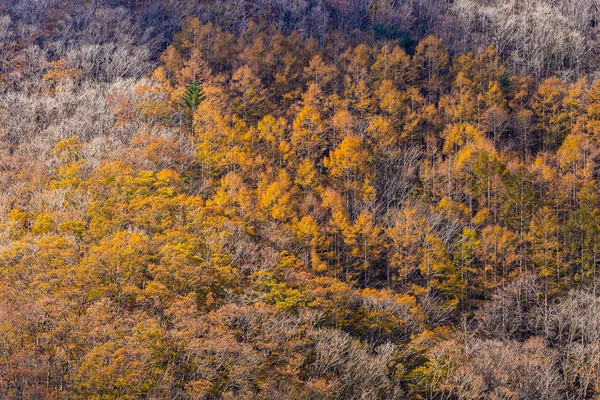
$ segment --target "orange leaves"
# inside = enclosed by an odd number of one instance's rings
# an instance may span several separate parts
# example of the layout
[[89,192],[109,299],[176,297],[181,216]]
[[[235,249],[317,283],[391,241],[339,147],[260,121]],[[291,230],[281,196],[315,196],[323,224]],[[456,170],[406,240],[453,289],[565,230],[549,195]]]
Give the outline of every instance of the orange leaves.
[[278,173],[277,180],[271,183],[264,181],[260,182],[258,187],[259,199],[259,205],[261,210],[266,210],[269,214],[271,218],[284,221],[289,219],[291,215],[290,205],[291,201],[291,181],[289,176],[285,170],[282,170]]
[[[583,168],[588,167],[589,169],[590,156],[592,152],[591,145],[586,135],[574,133],[567,136],[556,153],[559,164],[562,169],[581,173]],[[590,176],[589,170],[586,175]]]
[[376,77],[383,81],[389,80],[399,89],[403,88],[411,84],[415,78],[414,75],[411,63],[411,59],[401,47],[395,46],[391,48],[386,43],[377,54],[375,62],[372,67],[373,72],[376,74]]
[[393,272],[397,279],[405,284],[411,276],[418,270],[419,258],[419,249],[422,245],[425,220],[417,216],[417,211],[413,208],[407,207],[396,216],[394,225],[387,230],[387,234],[391,242],[391,250],[389,258],[389,267],[395,270]]
[[145,321],[142,317],[132,328],[127,326],[125,322],[131,321],[109,321],[119,327],[118,331],[110,334],[95,343],[94,347],[80,360],[74,375],[77,379],[76,392],[79,396],[87,398],[117,396],[124,399],[133,399],[148,395],[158,386],[166,371],[160,364],[169,358],[168,348],[169,344],[164,331],[156,321],[146,317]]
[[457,125],[453,125],[447,128],[447,132],[445,142],[443,148],[443,153],[455,153],[457,152],[466,145],[477,143],[483,139],[482,135],[475,126],[463,124],[459,124]]
[[586,120],[586,127],[588,132],[597,140],[598,137],[600,137],[600,80],[595,80],[591,85],[589,89],[588,94],[589,103],[587,107]]
[[419,42],[413,60],[417,72],[423,83],[424,88],[429,96],[433,98],[443,91],[447,84],[446,77],[449,67],[449,56],[444,43],[439,39],[429,36]]
[[[29,162],[13,177],[10,164],[35,148],[48,149],[46,141],[17,144],[0,176],[12,189],[0,197],[4,234],[0,238],[0,317],[15,312],[26,324],[0,323],[0,346],[7,365],[24,365],[24,376],[36,376],[20,354],[44,354],[62,374],[46,387],[69,387],[57,397],[154,398],[187,397],[233,398],[434,397],[453,385],[436,387],[459,352],[450,343],[435,345],[454,334],[462,312],[477,321],[480,306],[506,284],[532,270],[557,294],[592,279],[598,259],[598,204],[595,137],[600,130],[600,85],[581,80],[570,86],[554,77],[539,84],[528,78],[514,76],[502,66],[493,48],[474,54],[450,56],[439,39],[424,38],[412,56],[394,44],[324,36],[321,43],[301,39],[306,32],[285,35],[255,22],[226,31],[191,17],[161,57],[161,65],[134,85],[110,85],[105,104],[110,114],[90,140],[89,134],[62,140],[50,151]],[[39,136],[63,137],[63,125],[46,128],[46,118],[55,111],[40,101],[24,118],[41,119]],[[50,65],[45,85],[58,88],[78,78],[66,61]],[[7,103],[2,110],[3,122],[14,112]],[[8,124],[3,134],[13,141]]]
[[305,158],[298,167],[297,175],[295,181],[293,182],[297,184],[306,188],[311,188],[316,182],[316,175],[317,173],[314,166],[313,162]]
[[324,159],[324,165],[329,168],[332,176],[341,178],[355,175],[363,175],[368,172],[368,164],[370,161],[370,154],[365,150],[361,139],[354,136],[349,136],[343,139],[343,140],[335,151],[333,151],[329,157]]
[[322,89],[327,89],[335,77],[337,72],[337,68],[335,66],[331,66],[325,63],[320,55],[315,55],[310,61],[304,72],[306,78],[317,86]]
[[320,114],[317,109],[310,105],[305,105],[297,115],[293,123],[293,129],[291,137],[291,144],[295,147],[297,155],[304,156],[310,159],[314,160],[320,157],[325,145],[325,125]]
[[48,62],[47,65],[48,70],[43,77],[43,80],[49,83],[53,92],[64,83],[68,81],[76,82],[83,77],[83,72],[80,70],[71,66],[68,60],[64,59],[52,62]]
[[558,279],[561,260],[560,244],[558,237],[558,221],[556,216],[552,210],[547,207],[543,207],[542,209],[538,210],[531,222],[530,235],[529,239],[532,249],[532,260],[534,264],[538,269],[540,276],[547,278],[551,277],[555,273]]
[[346,192],[349,198],[358,204],[374,200],[375,193],[370,183],[372,178],[371,167],[371,154],[366,150],[362,140],[355,136],[347,136],[333,152],[327,157],[323,161],[325,167],[327,167],[331,176],[339,189]]

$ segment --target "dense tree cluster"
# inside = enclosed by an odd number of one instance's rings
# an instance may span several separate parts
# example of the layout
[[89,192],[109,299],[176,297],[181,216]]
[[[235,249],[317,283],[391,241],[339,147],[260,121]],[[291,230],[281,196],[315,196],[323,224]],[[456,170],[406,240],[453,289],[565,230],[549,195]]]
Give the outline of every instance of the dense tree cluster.
[[[585,2],[507,2],[459,0],[452,2],[323,1],[191,2],[71,2],[68,16],[49,1],[3,1],[6,16],[0,19],[0,180],[4,189],[0,196],[0,398],[15,399],[589,399],[600,397],[600,289],[596,269],[600,264],[600,202],[597,185],[600,129],[600,81],[588,74],[594,45]],[[454,19],[470,18],[469,33],[444,31]],[[573,30],[543,36],[544,27],[561,23]],[[500,30],[500,15],[511,23],[513,37]],[[406,30],[393,30],[403,17]]]

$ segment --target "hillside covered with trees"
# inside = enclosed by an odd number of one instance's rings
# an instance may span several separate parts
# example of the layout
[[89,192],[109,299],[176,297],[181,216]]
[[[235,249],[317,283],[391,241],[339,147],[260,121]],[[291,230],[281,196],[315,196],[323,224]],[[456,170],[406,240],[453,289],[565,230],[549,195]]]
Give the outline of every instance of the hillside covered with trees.
[[128,1],[0,0],[0,301],[0,399],[600,399],[600,78],[598,60],[598,5],[592,0],[427,0],[294,0]]

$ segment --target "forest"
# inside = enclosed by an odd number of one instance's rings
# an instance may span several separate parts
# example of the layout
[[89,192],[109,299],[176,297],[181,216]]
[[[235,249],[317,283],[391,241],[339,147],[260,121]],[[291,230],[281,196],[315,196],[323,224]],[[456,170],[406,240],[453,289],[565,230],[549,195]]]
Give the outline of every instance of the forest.
[[589,0],[0,0],[0,399],[160,399],[553,400],[600,399],[600,80],[599,3]]

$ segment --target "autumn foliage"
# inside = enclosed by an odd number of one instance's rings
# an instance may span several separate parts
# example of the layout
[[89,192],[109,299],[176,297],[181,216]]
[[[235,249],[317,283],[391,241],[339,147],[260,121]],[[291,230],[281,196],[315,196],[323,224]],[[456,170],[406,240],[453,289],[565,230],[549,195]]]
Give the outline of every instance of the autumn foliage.
[[[362,32],[352,37],[334,28],[318,40],[297,31],[288,32],[260,19],[250,21],[240,33],[228,26],[191,17],[184,20],[157,57],[116,75],[80,55],[49,59],[27,71],[28,51],[15,49],[14,59],[3,61],[2,147],[0,220],[0,399],[591,399],[600,396],[600,329],[597,316],[600,256],[600,203],[597,186],[600,130],[600,82],[583,74],[577,79],[519,74],[493,46],[463,53],[449,50],[443,40],[428,35],[411,47],[397,39]],[[132,58],[143,53],[139,49],[124,53]]]

